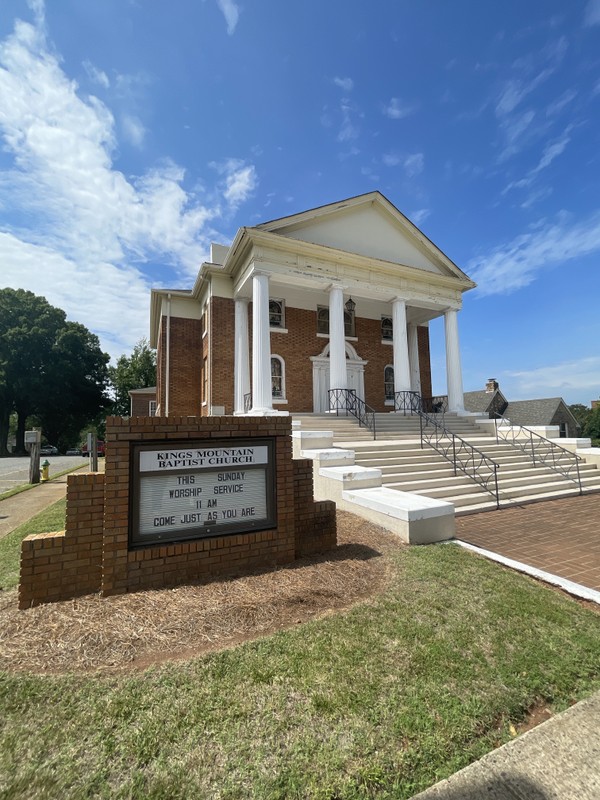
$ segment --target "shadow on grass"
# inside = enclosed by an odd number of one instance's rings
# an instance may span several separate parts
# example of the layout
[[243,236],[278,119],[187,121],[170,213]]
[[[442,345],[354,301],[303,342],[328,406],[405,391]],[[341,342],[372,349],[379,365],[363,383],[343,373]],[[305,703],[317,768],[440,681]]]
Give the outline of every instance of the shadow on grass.
[[[527,798],[527,800],[550,800],[550,796],[528,777],[516,773],[511,770],[506,770],[499,776],[482,776],[469,779],[462,776],[450,778],[451,784],[439,786],[431,793],[432,800],[493,800],[515,800],[519,798]],[[412,800],[417,800],[422,796],[418,794]]]

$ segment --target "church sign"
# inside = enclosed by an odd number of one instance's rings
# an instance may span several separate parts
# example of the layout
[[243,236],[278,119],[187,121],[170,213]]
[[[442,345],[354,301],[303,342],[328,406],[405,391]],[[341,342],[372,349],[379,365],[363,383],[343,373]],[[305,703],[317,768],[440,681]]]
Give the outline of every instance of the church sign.
[[135,547],[162,542],[171,542],[261,530],[276,527],[274,466],[274,440],[253,438],[246,440],[167,441],[160,444],[141,444],[132,446],[132,476],[130,544]]

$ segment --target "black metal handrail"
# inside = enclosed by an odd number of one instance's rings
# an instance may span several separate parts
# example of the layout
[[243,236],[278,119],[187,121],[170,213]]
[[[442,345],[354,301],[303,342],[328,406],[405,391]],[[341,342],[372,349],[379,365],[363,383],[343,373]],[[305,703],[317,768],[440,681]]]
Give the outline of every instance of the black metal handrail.
[[374,441],[376,438],[376,420],[375,411],[365,403],[366,402],[357,396],[355,390],[351,389],[332,389],[328,391],[329,411],[335,411],[337,416],[342,411],[353,416],[357,419],[361,427],[366,427],[372,432]]
[[422,410],[419,415],[420,419],[421,448],[425,442],[434,449],[453,465],[454,475],[460,470],[493,496],[496,501],[496,507],[500,509],[500,500],[497,474],[500,466],[480,450],[450,431],[431,414]]
[[244,396],[244,412],[247,413],[251,410],[252,404],[252,394],[250,393],[245,393]]
[[491,417],[495,420],[496,441],[498,444],[501,438],[519,449],[531,458],[534,466],[540,464],[560,474],[578,485],[580,495],[583,494],[579,465],[581,458],[565,448],[524,426],[512,424],[507,418],[500,414],[495,414]]
[[394,410],[397,412],[402,412],[405,417],[407,413],[411,414],[420,412],[422,407],[422,400],[421,396],[418,392],[402,390],[394,393]]
[[443,396],[423,397],[422,400],[422,407],[425,412],[437,414],[438,413],[444,413],[448,411],[448,397],[444,395]]

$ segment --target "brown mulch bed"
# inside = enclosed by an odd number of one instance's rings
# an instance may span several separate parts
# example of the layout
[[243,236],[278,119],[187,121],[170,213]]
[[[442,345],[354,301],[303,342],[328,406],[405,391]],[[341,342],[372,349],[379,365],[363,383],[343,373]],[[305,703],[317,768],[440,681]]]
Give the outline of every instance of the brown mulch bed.
[[386,554],[404,545],[392,533],[351,514],[338,511],[338,548],[323,555],[301,559],[286,567],[215,583],[141,592],[107,598],[92,595],[18,611],[16,590],[0,593],[0,668],[10,671],[54,673],[141,669],[155,663],[192,657],[225,648],[347,608],[380,592],[385,585],[391,569]]

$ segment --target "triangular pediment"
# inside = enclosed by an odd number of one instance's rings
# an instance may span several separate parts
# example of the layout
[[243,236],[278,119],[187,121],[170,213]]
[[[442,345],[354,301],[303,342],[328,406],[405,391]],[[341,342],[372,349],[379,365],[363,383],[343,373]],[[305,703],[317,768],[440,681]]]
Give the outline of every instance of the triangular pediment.
[[258,229],[290,238],[347,252],[415,268],[436,274],[468,280],[467,276],[409,220],[378,191],[258,225]]

